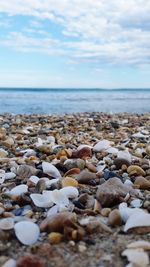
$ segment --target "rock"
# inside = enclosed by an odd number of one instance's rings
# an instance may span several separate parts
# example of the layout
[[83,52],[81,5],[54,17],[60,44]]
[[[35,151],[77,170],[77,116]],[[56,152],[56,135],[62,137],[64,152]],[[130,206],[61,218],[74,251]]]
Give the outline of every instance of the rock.
[[61,182],[62,186],[62,187],[71,186],[77,187],[78,185],[78,181],[76,179],[69,177],[65,177],[64,180],[63,178]]
[[22,256],[17,260],[17,264],[16,267],[46,267],[45,260],[40,257],[34,255],[28,254]]
[[67,212],[61,212],[61,213],[49,216],[48,218],[44,219],[40,225],[40,227],[41,231],[45,231],[49,233],[52,232],[63,232],[64,227],[67,223],[68,222],[76,222],[77,218],[75,213]]
[[8,152],[1,148],[0,149],[0,158],[4,158],[8,156]]
[[61,233],[57,232],[51,232],[48,236],[48,240],[49,240],[51,244],[59,244],[63,239],[63,235]]
[[137,177],[134,183],[134,185],[138,186],[139,189],[150,190],[150,181],[145,178],[141,176],[139,177]]
[[36,175],[38,172],[38,170],[31,166],[25,165],[20,165],[17,170],[17,174],[18,178],[19,179],[21,180],[30,178],[32,175]]
[[110,179],[101,185],[99,186],[97,191],[96,196],[103,208],[104,207],[109,207],[121,202],[122,200],[128,193],[134,196],[137,194],[136,191],[129,186],[123,184],[120,179],[115,177]]
[[127,171],[131,177],[133,175],[139,176],[137,175],[145,176],[146,174],[144,170],[140,167],[136,165],[132,165],[128,167]]
[[79,183],[88,184],[89,184],[94,180],[98,179],[98,177],[95,173],[91,172],[88,171],[88,170],[84,170],[82,171],[77,175],[75,175],[75,177]]
[[121,158],[117,158],[114,160],[114,164],[116,167],[116,169],[121,169],[122,165],[130,166],[130,161],[126,160],[128,159]]
[[101,211],[101,215],[105,217],[108,217],[111,211],[111,209],[109,208],[103,208]]
[[109,214],[108,221],[108,223],[113,226],[118,226],[122,225],[122,219],[120,213],[118,209],[116,209],[112,210]]

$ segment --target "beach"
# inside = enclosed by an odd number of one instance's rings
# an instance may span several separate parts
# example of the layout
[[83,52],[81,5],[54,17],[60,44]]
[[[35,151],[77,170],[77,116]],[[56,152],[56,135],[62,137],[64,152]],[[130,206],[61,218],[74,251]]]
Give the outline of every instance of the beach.
[[57,114],[49,115],[31,114],[17,115],[9,113],[0,114],[0,218],[0,266],[19,267],[49,267],[54,266],[75,267],[79,266],[100,267],[125,267],[128,263],[137,265],[141,259],[143,267],[149,266],[150,236],[150,122],[150,113],[126,113],[83,112],[73,113],[68,114]]

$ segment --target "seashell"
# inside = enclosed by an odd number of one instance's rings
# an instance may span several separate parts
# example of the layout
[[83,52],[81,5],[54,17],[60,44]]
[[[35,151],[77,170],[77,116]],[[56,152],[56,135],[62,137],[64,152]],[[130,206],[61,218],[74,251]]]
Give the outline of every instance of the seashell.
[[145,234],[146,232],[150,232],[150,214],[144,213],[146,212],[142,212],[136,211],[138,212],[135,212],[131,215],[130,216],[127,221],[124,228],[124,232],[126,232],[132,229],[138,228],[141,227],[145,228],[144,229]]
[[49,240],[51,244],[58,244],[62,241],[64,237],[63,234],[62,234],[58,232],[51,232],[48,236],[48,240]]
[[104,140],[99,141],[93,148],[93,151],[96,152],[100,152],[109,148],[110,146],[110,142],[109,141],[104,139]]
[[110,147],[107,149],[105,150],[110,154],[118,154],[118,149],[114,147]]
[[59,206],[58,205],[54,205],[54,206],[50,208],[47,212],[47,217],[49,217],[49,216],[57,214],[59,210]]
[[144,170],[140,167],[136,165],[132,165],[128,167],[127,171],[129,174],[130,175],[134,174],[139,175],[145,176],[146,174]]
[[[51,191],[51,200],[53,203],[58,205],[59,206],[68,206],[69,204],[69,202],[67,194],[66,194],[60,190],[54,189],[56,190]],[[46,195],[46,191],[44,193],[43,191],[43,195],[45,193]]]
[[143,138],[145,139],[147,136],[139,132],[132,135],[133,138],[138,138],[136,139],[140,138],[138,139]]
[[5,171],[4,170],[0,170],[0,184],[3,184],[5,180]]
[[2,266],[3,267],[16,267],[16,261],[14,259],[10,259],[6,261]]
[[32,175],[29,179],[28,181],[30,181],[35,185],[38,183],[40,179],[38,178],[40,177],[34,176]]
[[62,232],[64,229],[64,227],[67,221],[72,222],[76,222],[77,220],[76,214],[71,212],[63,212],[53,215],[50,216],[43,220],[40,226],[41,231],[45,231],[49,233],[50,232]]
[[140,213],[144,213],[145,215],[145,213],[142,209],[138,208],[128,208],[126,203],[124,202],[119,205],[119,210],[121,217],[124,222],[127,222],[128,218],[135,213],[140,212]]
[[131,207],[138,208],[140,208],[141,207],[143,202],[142,201],[141,199],[135,199],[130,202]]
[[13,188],[9,193],[9,194],[13,196],[13,195],[18,196],[24,193],[28,192],[28,186],[23,184],[19,185]]
[[7,172],[9,173],[5,173],[5,180],[7,180],[12,179],[16,177],[16,174],[13,172]]
[[39,239],[40,231],[38,225],[32,222],[28,221],[23,221],[16,223],[14,227],[15,232],[16,236],[22,244],[27,245],[33,245],[36,241],[37,243],[38,237]]
[[[42,208],[47,208],[52,206],[53,204],[52,199],[51,201],[50,194],[48,197],[45,193],[45,196],[44,194],[40,194],[32,193],[34,194],[30,194],[30,196],[32,200],[35,205],[36,206]],[[50,191],[49,193],[51,193]]]
[[4,158],[8,156],[8,152],[2,148],[0,148],[0,158]]
[[65,194],[66,197],[69,198],[77,198],[79,194],[79,193],[78,189],[72,186],[68,186],[66,187],[65,187],[61,189],[60,188],[60,193],[61,191],[64,195]]
[[77,187],[78,185],[78,181],[76,179],[69,177],[65,177],[66,178],[62,179],[61,183],[63,188],[64,187],[69,186]]
[[58,170],[53,164],[46,162],[42,162],[42,164],[43,172],[48,175],[55,178],[61,178],[60,172]]
[[127,248],[131,249],[129,248],[133,249],[136,248],[134,249],[138,248],[142,248],[142,249],[150,251],[150,242],[143,240],[140,240],[133,242],[127,245]]
[[5,219],[1,219],[0,222],[0,229],[3,230],[10,230],[14,228],[14,219],[12,218],[3,218]]
[[125,256],[129,259],[127,260],[133,264],[130,266],[144,267],[148,267],[149,265],[149,258],[147,253],[142,249],[127,249],[123,251],[122,256]]
[[36,154],[35,150],[31,149],[24,149],[26,150],[21,150],[20,153],[24,154],[24,158],[25,157],[35,156]]
[[131,163],[131,153],[130,155],[129,151],[125,150],[123,151],[119,151],[117,157],[118,158],[124,159]]

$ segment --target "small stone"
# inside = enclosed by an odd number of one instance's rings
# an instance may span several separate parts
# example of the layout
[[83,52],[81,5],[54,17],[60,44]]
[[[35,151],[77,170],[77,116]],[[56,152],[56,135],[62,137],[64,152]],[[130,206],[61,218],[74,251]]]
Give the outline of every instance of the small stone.
[[86,245],[84,244],[79,244],[78,247],[78,251],[81,253],[85,252],[87,249]]
[[82,159],[91,158],[92,157],[92,153],[91,148],[88,147],[84,147],[80,149],[77,153],[77,157]]
[[111,211],[108,218],[108,223],[113,226],[118,226],[122,225],[122,220],[119,210],[115,209]]
[[130,163],[127,159],[121,158],[117,158],[114,160],[114,164],[116,167],[116,169],[121,169],[122,167],[122,165],[129,166],[130,164]]
[[135,175],[140,175],[145,176],[146,174],[144,170],[140,167],[136,165],[132,165],[128,167],[127,172],[128,172],[130,176]]
[[8,152],[1,148],[0,149],[0,158],[4,158],[8,156]]
[[43,267],[47,266],[45,264],[45,260],[37,256],[29,254],[30,255],[26,254],[28,255],[21,256],[17,261],[17,263],[16,267]]
[[111,209],[109,208],[103,208],[101,211],[101,215],[105,217],[108,217],[111,211]]
[[61,184],[62,182],[62,187],[71,186],[77,187],[78,185],[78,181],[76,179],[69,177],[64,177],[66,178],[62,179]]
[[49,239],[50,243],[55,244],[59,244],[63,239],[63,234],[62,234],[58,232],[51,232],[48,236],[48,241]]
[[150,181],[149,181],[145,178],[141,176],[139,177],[137,177],[134,183],[134,185],[138,186],[138,188],[148,190],[150,190]]

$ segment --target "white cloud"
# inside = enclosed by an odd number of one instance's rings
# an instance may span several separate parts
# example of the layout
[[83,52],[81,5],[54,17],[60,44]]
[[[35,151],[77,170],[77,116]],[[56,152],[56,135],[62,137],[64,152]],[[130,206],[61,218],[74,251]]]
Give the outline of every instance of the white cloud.
[[0,0],[0,11],[12,16],[17,15],[29,15],[34,17],[33,28],[37,27],[41,27],[42,20],[46,19],[62,26],[62,34],[66,37],[67,41],[62,41],[61,37],[57,40],[44,37],[40,39],[36,37],[32,38],[22,33],[15,33],[16,35],[10,33],[9,38],[0,42],[6,45],[10,45],[14,48],[25,51],[31,50],[36,52],[37,49],[49,54],[55,53],[68,55],[68,57],[81,62],[90,60],[93,62],[97,61],[112,64],[129,64],[133,65],[144,64],[148,64],[150,60],[150,1],[146,0],[111,0],[109,1],[103,0],[28,0],[24,1],[20,0]]

